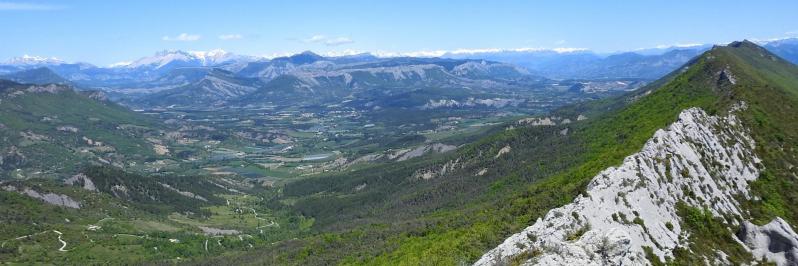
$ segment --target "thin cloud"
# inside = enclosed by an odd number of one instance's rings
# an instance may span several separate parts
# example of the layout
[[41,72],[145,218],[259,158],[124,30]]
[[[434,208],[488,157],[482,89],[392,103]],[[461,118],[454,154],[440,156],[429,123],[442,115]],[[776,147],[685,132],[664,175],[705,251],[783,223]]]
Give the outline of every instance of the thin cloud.
[[303,42],[308,43],[319,43],[323,44],[327,46],[336,46],[340,45],[353,43],[354,41],[347,37],[328,37],[324,35],[315,35],[308,38],[302,40]]
[[350,49],[346,49],[346,50],[333,51],[329,51],[318,53],[321,55],[327,57],[336,57],[349,56],[363,54],[368,52],[363,51]]
[[223,35],[219,35],[218,38],[222,40],[236,40],[243,39],[243,36],[240,34],[225,34]]
[[763,39],[755,38],[748,38],[748,40],[761,45],[767,44],[771,42],[782,41],[782,40],[793,39],[797,37],[793,37],[788,35],[787,36],[777,37]]
[[686,48],[695,47],[703,45],[702,43],[677,43],[673,44],[660,44],[655,46],[654,48],[658,49],[675,48]]
[[189,34],[185,33],[182,33],[178,35],[173,37],[168,36],[164,36],[163,35],[162,40],[167,41],[196,41],[200,39],[202,37],[199,35]]
[[57,10],[64,9],[64,6],[55,5],[39,4],[26,3],[10,2],[0,2],[0,11],[40,11]]
[[328,46],[336,46],[340,45],[353,43],[354,41],[347,37],[338,37],[336,38],[325,40],[324,44]]
[[316,43],[321,42],[327,39],[327,37],[323,35],[315,35],[311,37],[303,40],[303,42],[310,43]]

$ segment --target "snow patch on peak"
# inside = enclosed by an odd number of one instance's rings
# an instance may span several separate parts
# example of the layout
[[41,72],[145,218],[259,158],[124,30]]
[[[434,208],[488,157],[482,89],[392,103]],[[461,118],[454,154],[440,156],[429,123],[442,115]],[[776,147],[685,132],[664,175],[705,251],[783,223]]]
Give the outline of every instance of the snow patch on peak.
[[128,67],[129,66],[134,63],[132,62],[134,61],[120,61],[122,62],[113,63],[107,66],[110,68]]
[[188,52],[196,57],[204,58],[205,57],[222,57],[233,54],[222,49],[212,49],[214,50],[206,51],[190,51]]
[[186,52],[178,50],[164,50],[162,51],[156,52],[154,56],[146,57],[141,58],[129,64],[125,65],[125,67],[136,68],[146,66],[152,66],[157,69],[162,67],[174,61],[189,61],[195,59],[194,56]]
[[662,259],[671,255],[675,247],[686,246],[687,235],[679,223],[676,204],[682,202],[695,207],[707,207],[715,216],[730,215],[738,217],[742,214],[736,197],[749,198],[748,183],[759,176],[757,165],[761,160],[754,154],[754,142],[732,112],[724,117],[710,116],[697,107],[681,111],[680,118],[666,129],[658,130],[639,152],[627,157],[620,166],[608,168],[597,175],[589,184],[585,195],[581,195],[570,204],[554,209],[521,232],[511,236],[496,248],[483,255],[476,265],[489,265],[500,264],[523,254],[540,254],[525,263],[568,265],[627,265],[648,264],[643,247],[651,247],[654,254]]
[[227,62],[239,58],[239,56],[221,49],[215,49],[208,51],[189,51],[189,55],[190,54],[201,61],[203,66],[215,65]]
[[216,49],[208,51],[195,51],[167,50],[160,51],[149,57],[144,57],[132,62],[122,62],[111,65],[113,67],[122,67],[135,68],[147,66],[153,67],[157,69],[176,61],[190,63],[197,66],[212,66],[233,61],[242,60],[254,60],[257,58],[245,56],[241,56],[219,49]]

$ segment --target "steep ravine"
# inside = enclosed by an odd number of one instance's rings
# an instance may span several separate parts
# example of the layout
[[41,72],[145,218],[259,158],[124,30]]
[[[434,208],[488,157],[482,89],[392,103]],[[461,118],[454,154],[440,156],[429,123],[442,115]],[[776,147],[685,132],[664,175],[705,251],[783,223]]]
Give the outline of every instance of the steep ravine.
[[[783,220],[779,219],[772,225],[758,227],[742,220],[744,213],[737,198],[750,199],[748,183],[756,179],[760,172],[760,160],[754,152],[754,141],[734,114],[745,110],[745,103],[737,105],[726,117],[711,116],[697,108],[682,110],[677,121],[667,128],[659,130],[646,143],[640,152],[628,156],[620,166],[607,168],[593,178],[585,192],[570,204],[549,211],[547,215],[522,231],[509,237],[500,245],[482,256],[474,265],[502,265],[512,261],[524,264],[557,265],[642,265],[651,264],[646,258],[644,247],[649,249],[662,260],[671,255],[676,247],[687,247],[688,234],[684,229],[677,214],[677,204],[683,202],[690,206],[709,209],[715,216],[737,218],[726,220],[749,230],[741,231],[740,242],[758,258],[764,257],[779,264],[798,263],[795,259],[798,249],[793,243],[798,243],[798,237]],[[723,263],[723,253],[715,257],[706,259],[706,263]],[[773,249],[771,239],[777,239],[780,249]]]

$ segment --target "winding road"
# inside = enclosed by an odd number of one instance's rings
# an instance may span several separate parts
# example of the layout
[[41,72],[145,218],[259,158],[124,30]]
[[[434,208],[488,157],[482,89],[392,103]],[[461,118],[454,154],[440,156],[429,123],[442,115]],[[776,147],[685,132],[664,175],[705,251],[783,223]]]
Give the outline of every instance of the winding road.
[[[14,238],[13,240],[21,240],[30,237],[42,234],[51,231],[57,234],[58,234],[58,241],[63,245],[57,250],[63,252],[70,251],[65,249],[66,245],[67,247],[67,242],[62,239],[62,237],[63,233],[57,230],[47,230],[38,233],[27,235],[22,236]],[[6,241],[4,241],[2,245],[3,247],[7,241]]]
[[54,232],[58,234],[58,241],[61,242],[62,246],[57,250],[63,252],[69,251],[64,249],[67,245],[67,242],[61,239],[63,234],[59,231],[55,230],[51,230]]

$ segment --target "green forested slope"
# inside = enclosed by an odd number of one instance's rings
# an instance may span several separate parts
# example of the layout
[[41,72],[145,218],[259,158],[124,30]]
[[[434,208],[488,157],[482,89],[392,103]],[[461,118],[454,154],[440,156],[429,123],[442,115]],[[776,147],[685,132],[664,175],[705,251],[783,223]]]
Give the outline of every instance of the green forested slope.
[[[319,176],[287,185],[281,202],[317,219],[319,236],[289,242],[272,249],[242,254],[228,259],[242,263],[327,264],[449,265],[472,262],[509,235],[529,225],[552,208],[568,203],[583,190],[589,180],[601,170],[620,163],[624,157],[639,150],[655,131],[675,121],[679,112],[690,107],[699,107],[712,114],[726,113],[732,104],[745,100],[749,107],[742,117],[757,142],[757,153],[763,158],[766,171],[753,185],[754,194],[762,200],[747,202],[754,221],[765,222],[778,215],[796,225],[798,200],[795,174],[798,121],[794,115],[798,101],[798,68],[747,41],[712,49],[662,80],[623,97],[564,108],[553,115],[573,119],[582,114],[587,120],[553,126],[518,126],[461,148],[454,153],[332,175]],[[725,228],[722,221],[700,218],[700,210],[684,210],[697,236],[707,228]],[[435,169],[456,161],[462,165],[428,180],[413,178],[418,169]],[[674,261],[689,262],[708,250],[697,249],[695,253],[681,252]],[[498,150],[510,146],[511,152],[497,157]],[[722,242],[729,240],[705,238],[690,240]],[[718,249],[731,248],[727,243],[703,243],[718,245]],[[475,174],[482,169],[488,169],[484,175]]]
[[108,163],[126,163],[155,157],[151,144],[145,141],[145,137],[157,134],[157,122],[110,102],[92,99],[85,95],[76,92],[66,85],[27,85],[0,80],[0,157],[0,176],[15,176],[16,169],[24,169],[28,176],[55,176],[71,172],[84,163],[104,160]]

